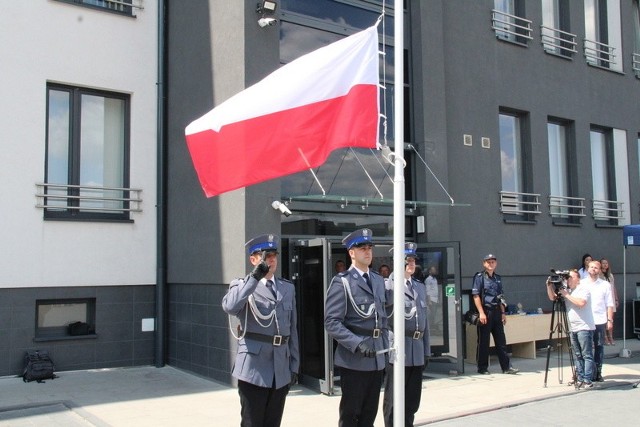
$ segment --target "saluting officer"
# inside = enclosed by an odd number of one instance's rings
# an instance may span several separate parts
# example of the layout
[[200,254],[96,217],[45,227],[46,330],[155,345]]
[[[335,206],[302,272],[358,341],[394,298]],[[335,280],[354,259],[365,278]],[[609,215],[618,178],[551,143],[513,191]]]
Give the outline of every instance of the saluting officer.
[[278,237],[272,234],[266,234],[254,238],[245,244],[253,270],[247,277],[231,281],[229,290],[222,300],[222,307],[226,313],[236,316],[240,323],[237,331],[231,331],[238,340],[238,350],[232,373],[238,380],[238,388],[241,404],[241,426],[280,426],[287,394],[291,385],[295,384],[299,367],[299,354],[294,285],[285,279],[273,277],[277,267]]
[[[427,314],[427,297],[425,284],[413,278],[418,257],[416,251],[417,247],[416,243],[406,242],[404,251],[405,263],[404,279],[400,278],[389,280],[387,286],[391,291],[404,293],[404,312],[399,308],[394,309],[394,316],[403,315],[405,320],[404,340],[405,344],[405,426],[411,427],[420,404],[422,389],[422,372],[427,367],[428,358],[431,354],[429,330]],[[386,427],[393,427],[393,376],[394,365],[390,363],[386,370],[383,406],[384,423]],[[392,339],[403,339],[390,333]]]
[[344,238],[342,242],[347,249],[351,260],[351,267],[346,271],[339,273],[333,278],[327,293],[325,308],[325,330],[338,344],[335,352],[334,363],[340,370],[342,396],[339,407],[339,426],[373,426],[377,413],[386,356],[381,350],[388,348],[388,326],[385,306],[386,302],[384,280],[379,274],[369,268],[372,260],[373,236],[371,230],[366,228],[355,231]]

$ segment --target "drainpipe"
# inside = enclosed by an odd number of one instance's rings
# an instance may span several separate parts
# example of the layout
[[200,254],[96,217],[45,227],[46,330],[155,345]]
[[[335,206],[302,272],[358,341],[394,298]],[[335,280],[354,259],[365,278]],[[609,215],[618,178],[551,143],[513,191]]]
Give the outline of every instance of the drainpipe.
[[158,0],[158,10],[157,23],[158,27],[157,66],[157,191],[156,197],[157,201],[156,211],[157,223],[156,240],[156,273],[155,304],[156,308],[155,323],[154,355],[155,367],[159,368],[165,366],[166,344],[166,290],[166,257],[165,244],[166,238],[165,215],[165,204],[166,200],[165,191],[165,154],[166,148],[164,131],[165,127],[164,121],[165,111],[165,69],[164,65],[165,55],[165,41],[166,21],[165,0]]

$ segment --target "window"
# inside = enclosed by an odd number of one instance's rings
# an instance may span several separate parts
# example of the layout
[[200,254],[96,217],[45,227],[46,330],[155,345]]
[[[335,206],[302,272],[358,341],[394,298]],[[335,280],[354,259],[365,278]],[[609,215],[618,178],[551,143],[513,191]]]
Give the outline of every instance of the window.
[[69,329],[69,325],[76,322],[82,322],[87,324],[91,335],[95,335],[95,298],[88,298],[84,299],[63,299],[53,300],[49,299],[36,301],[36,339],[57,339],[70,336]]
[[619,0],[585,0],[584,4],[585,8],[585,29],[584,52],[588,64],[622,72],[622,57],[620,5]]
[[45,218],[84,219],[129,219],[130,204],[129,173],[129,95],[119,94],[81,88],[49,84],[47,88],[47,131],[44,197]]
[[524,5],[524,1],[520,0],[494,0],[494,8],[492,11],[492,28],[495,32],[498,39],[516,43],[526,45],[527,41],[532,39],[532,22],[524,18],[525,14]]
[[628,177],[626,132],[618,129],[605,128],[593,126],[590,133],[593,198],[593,217],[597,224],[606,225],[622,225],[630,223],[628,211],[629,201],[629,188]]
[[133,12],[135,7],[137,9],[142,9],[142,0],[71,0],[57,0],[61,2],[76,4],[92,8],[106,10],[112,12],[120,13],[125,15],[134,16]]
[[549,167],[550,179],[550,195],[549,200],[550,214],[554,219],[554,223],[578,222],[578,218],[584,215],[584,199],[573,197],[573,185],[577,171],[572,162],[574,147],[573,128],[570,122],[550,118],[547,124],[548,136]]
[[570,33],[570,21],[569,0],[542,0],[542,19],[541,34],[542,44],[545,52],[563,56],[569,57],[576,52],[576,36]]
[[504,110],[499,115],[499,129],[502,185],[501,198],[501,209],[503,213],[511,215],[521,215],[522,219],[529,220],[531,214],[538,213],[539,195],[530,193],[528,188],[531,181],[528,175],[530,168],[528,162],[530,158],[528,143],[528,123],[526,114],[512,111]]

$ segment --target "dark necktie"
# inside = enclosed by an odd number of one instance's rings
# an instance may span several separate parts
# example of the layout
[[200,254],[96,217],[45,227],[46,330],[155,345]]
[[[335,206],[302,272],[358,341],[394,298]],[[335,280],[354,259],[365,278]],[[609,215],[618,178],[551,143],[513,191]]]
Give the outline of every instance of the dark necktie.
[[372,284],[369,277],[368,273],[364,273],[363,276],[370,290],[372,290]]
[[274,297],[274,298],[278,297],[276,295],[276,291],[274,287],[274,282],[271,280],[267,280],[266,285],[269,290],[270,290]]

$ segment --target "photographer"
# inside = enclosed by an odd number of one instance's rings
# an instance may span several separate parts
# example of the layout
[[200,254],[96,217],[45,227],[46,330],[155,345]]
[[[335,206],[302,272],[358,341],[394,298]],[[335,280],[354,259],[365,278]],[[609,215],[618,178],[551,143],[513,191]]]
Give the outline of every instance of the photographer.
[[565,279],[559,276],[549,277],[546,282],[547,293],[550,300],[554,301],[558,298],[563,298],[565,302],[570,332],[570,338],[573,351],[576,357],[576,380],[578,384],[577,388],[582,389],[592,388],[592,378],[595,366],[593,355],[593,335],[595,328],[591,307],[591,297],[589,287],[580,283],[580,276],[577,270],[573,269],[568,272],[565,285]]

